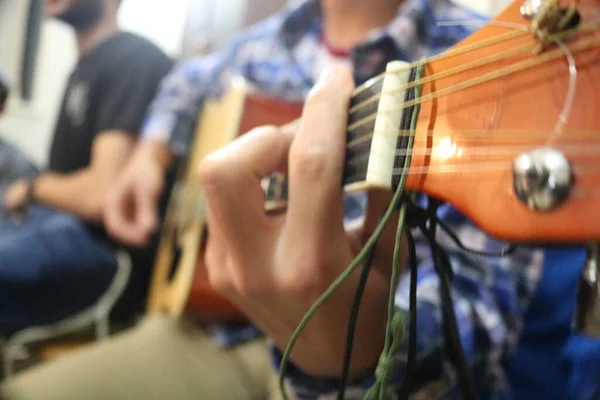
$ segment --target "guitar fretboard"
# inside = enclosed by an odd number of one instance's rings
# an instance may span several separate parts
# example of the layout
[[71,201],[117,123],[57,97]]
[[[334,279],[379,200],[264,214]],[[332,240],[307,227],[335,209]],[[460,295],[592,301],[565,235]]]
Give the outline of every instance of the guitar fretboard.
[[[398,131],[408,131],[411,126],[415,106],[401,108],[403,104],[415,99],[415,87],[401,89],[408,83],[417,79],[416,69],[404,68],[409,64],[402,62],[394,62],[388,65],[388,71],[383,79],[375,79],[371,84],[367,83],[364,88],[351,98],[347,125],[346,150],[342,186],[346,192],[360,191],[375,187],[394,188],[398,183],[400,174],[393,171],[399,171],[405,162],[405,153],[396,151],[407,149],[409,143],[408,136],[392,134]],[[288,178],[283,174],[277,173],[265,179],[263,186],[265,190],[265,206],[268,212],[284,209],[288,198]],[[400,110],[400,111],[390,113],[389,110]]]

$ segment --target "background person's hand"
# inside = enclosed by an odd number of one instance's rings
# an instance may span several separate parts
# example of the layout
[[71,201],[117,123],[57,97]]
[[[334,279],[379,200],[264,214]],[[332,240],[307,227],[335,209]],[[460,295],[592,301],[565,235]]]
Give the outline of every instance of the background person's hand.
[[[300,321],[312,304],[351,262],[367,232],[346,233],[344,226],[341,181],[345,150],[345,135],[348,104],[353,87],[351,73],[345,69],[335,69],[328,73],[313,90],[306,103],[302,120],[295,135],[274,127],[263,127],[244,135],[228,146],[207,157],[200,166],[200,175],[206,196],[210,234],[205,257],[211,283],[226,295],[252,319],[283,350]],[[341,370],[349,315],[360,273],[355,273],[312,319],[301,336],[292,355],[294,363],[305,371],[316,376],[337,377]],[[355,377],[372,370],[376,364],[383,345],[389,288],[389,269],[375,267],[370,276],[363,300],[357,326],[351,375]],[[264,194],[260,185],[260,179],[276,171],[284,171],[289,173],[289,200],[286,215],[271,216],[264,213]],[[382,248],[389,249],[394,247],[385,244]]]
[[4,194],[3,203],[5,209],[9,211],[13,211],[18,209],[23,206],[27,202],[29,194],[31,182],[25,179],[20,179],[11,183],[7,188]]
[[164,145],[157,142],[147,141],[142,141],[138,146],[122,174],[110,189],[107,196],[104,209],[104,222],[109,233],[116,239],[128,244],[137,245],[143,245],[147,243],[157,228],[159,223],[158,202],[164,186],[164,176],[166,168],[167,151]]

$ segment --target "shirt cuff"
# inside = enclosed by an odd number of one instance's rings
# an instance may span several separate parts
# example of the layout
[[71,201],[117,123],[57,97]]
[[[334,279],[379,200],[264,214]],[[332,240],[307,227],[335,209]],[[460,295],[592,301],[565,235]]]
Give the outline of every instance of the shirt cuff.
[[152,140],[167,143],[171,140],[171,133],[175,129],[176,121],[174,115],[170,114],[153,114],[146,119],[143,125],[142,130],[141,138],[145,140]]
[[[324,400],[333,398],[339,392],[340,384],[340,379],[333,379],[317,378],[309,375],[302,371],[290,361],[288,361],[285,375],[286,387],[292,390],[294,395],[301,399],[305,399]],[[375,381],[375,371],[363,379],[350,382],[346,387],[346,392],[345,399],[350,400],[362,400]],[[273,366],[276,371],[280,371],[282,359],[282,353],[272,344],[270,345]]]
[[141,140],[151,140],[167,144],[173,155],[177,157],[185,154],[188,149],[188,142],[193,132],[193,127],[189,127],[182,123],[181,119],[176,115],[169,113],[156,113],[149,116],[146,120],[143,125],[141,136]]

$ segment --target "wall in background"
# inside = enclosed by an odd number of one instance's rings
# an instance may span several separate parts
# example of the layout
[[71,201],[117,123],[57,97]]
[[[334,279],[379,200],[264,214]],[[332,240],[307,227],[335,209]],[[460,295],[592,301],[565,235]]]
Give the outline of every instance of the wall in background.
[[0,65],[6,68],[12,78],[13,94],[10,99],[6,115],[0,119],[0,134],[20,146],[39,165],[45,164],[52,131],[62,92],[68,73],[75,61],[75,44],[71,31],[63,25],[49,20],[42,23],[41,40],[36,64],[36,73],[33,100],[29,102],[21,101],[18,95],[19,74],[28,7],[28,0],[1,0],[0,5],[0,38],[3,38],[0,47]]
[[180,56],[182,50],[182,46],[186,17],[189,3],[195,0],[124,0],[119,11],[119,22],[124,29],[137,33],[148,38],[154,42],[172,57],[176,58]]
[[28,6],[28,1],[18,0],[0,0],[0,67],[13,78],[18,75],[21,52],[24,40],[23,33],[26,23],[26,13]]
[[[34,97],[31,102],[23,102],[17,97],[19,78],[19,73],[29,0],[0,0],[0,68],[5,69],[12,78],[14,89],[5,116],[0,119],[0,135],[17,144],[41,167],[46,164],[57,113],[68,76],[76,61],[77,55],[73,32],[65,25],[50,18],[43,21],[40,48],[37,59]],[[170,55],[176,59],[181,53],[185,18],[188,0],[123,0],[119,15],[119,21],[124,29],[138,33],[154,41]]]
[[189,5],[186,23],[186,28],[183,40],[183,52],[184,56],[190,56],[204,53],[222,47],[233,36],[240,26],[243,26],[248,4],[248,0],[189,0]]

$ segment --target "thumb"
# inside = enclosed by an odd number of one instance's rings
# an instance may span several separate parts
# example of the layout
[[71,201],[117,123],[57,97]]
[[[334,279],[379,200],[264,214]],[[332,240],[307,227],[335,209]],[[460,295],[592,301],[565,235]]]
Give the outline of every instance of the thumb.
[[243,259],[249,257],[259,249],[263,248],[268,236],[277,231],[271,218],[266,215],[264,208],[264,192],[260,185],[262,178],[269,176],[275,171],[280,171],[285,165],[293,135],[271,126],[256,128],[255,130],[243,135],[227,146],[208,156],[200,163],[199,176],[205,195],[211,232],[217,234],[228,242],[230,253]]

